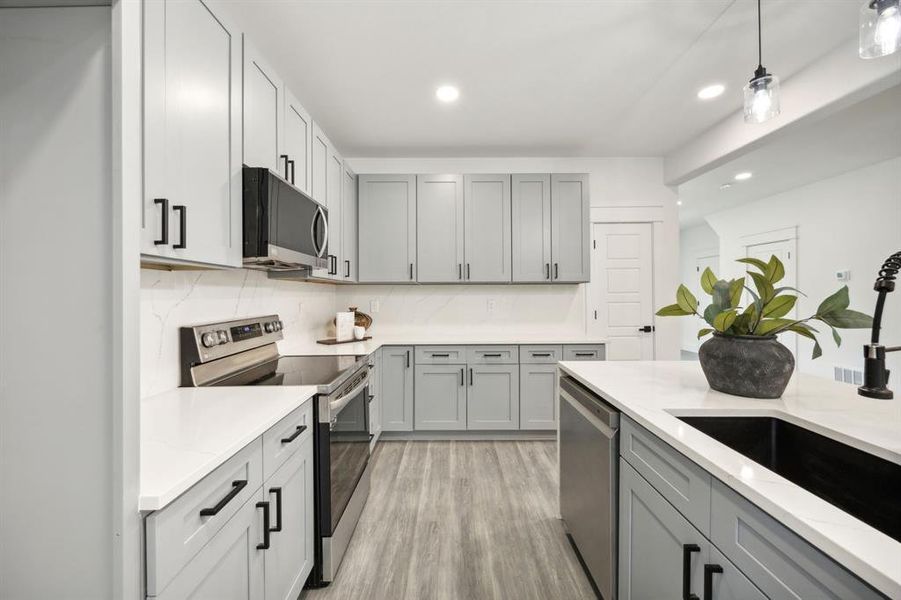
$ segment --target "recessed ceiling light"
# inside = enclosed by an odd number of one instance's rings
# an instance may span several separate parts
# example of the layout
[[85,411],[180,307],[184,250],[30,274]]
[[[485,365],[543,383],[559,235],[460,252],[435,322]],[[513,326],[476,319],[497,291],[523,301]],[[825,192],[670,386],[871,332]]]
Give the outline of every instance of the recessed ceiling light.
[[740,172],[733,177],[737,181],[744,181],[749,179],[753,176],[751,172]]
[[725,183],[720,186],[720,190],[726,190],[732,187],[733,184],[729,183]]
[[681,206],[683,204],[682,200],[677,200],[677,206]]
[[722,95],[725,90],[725,86],[721,84],[713,84],[698,90],[697,97],[702,100],[708,100],[716,98]]
[[444,85],[437,88],[436,93],[436,97],[443,102],[448,103],[456,101],[459,97],[459,90],[457,87],[450,85]]

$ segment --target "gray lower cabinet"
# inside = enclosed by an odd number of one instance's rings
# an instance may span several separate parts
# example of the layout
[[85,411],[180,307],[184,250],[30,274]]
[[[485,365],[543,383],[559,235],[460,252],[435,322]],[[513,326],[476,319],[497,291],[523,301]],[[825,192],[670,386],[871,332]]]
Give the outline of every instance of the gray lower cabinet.
[[558,371],[555,364],[520,364],[520,429],[527,430],[555,430],[557,426],[557,387]]
[[553,281],[563,283],[587,282],[590,278],[589,250],[590,242],[589,219],[590,204],[587,174],[553,174],[551,178],[551,237],[552,277]]
[[417,175],[416,194],[417,281],[423,283],[444,283],[461,281],[465,278],[464,261],[464,212],[463,177],[458,175]]
[[[635,470],[625,460],[620,459],[619,583],[619,600],[643,600],[688,597],[684,594],[686,582],[689,592],[701,597],[704,567],[709,558],[710,544],[702,534],[695,528]],[[689,566],[687,582],[683,578],[685,564]]]
[[510,175],[465,175],[464,179],[465,231],[465,264],[464,275],[467,282],[492,283],[510,282],[512,278],[511,243],[511,210]]
[[358,248],[359,264],[358,277],[360,282],[403,283],[415,283],[416,255],[416,177],[412,175],[359,175],[358,180]]
[[[766,596],[730,561],[711,543],[709,563],[705,564],[705,577],[703,598],[709,598],[719,600],[768,600]],[[707,592],[708,586],[709,581],[709,595]]]
[[380,383],[381,393],[382,431],[411,431],[413,427],[414,388],[413,347],[409,346],[388,346],[381,349],[381,379]]
[[369,405],[370,435],[372,436],[371,449],[373,449],[377,443],[383,429],[382,421],[381,380],[381,356],[382,350],[378,348],[369,358],[369,364],[372,371],[370,380],[369,393],[370,391]]
[[504,364],[478,364],[468,366],[467,415],[467,428],[471,430],[499,430],[519,428],[519,366]]
[[415,400],[414,404],[415,430],[462,430],[467,428],[466,409],[466,383],[465,378],[466,366],[461,364],[456,365],[440,364],[422,364],[415,367]]
[[256,496],[246,502],[214,537],[206,544],[157,597],[161,600],[181,600],[185,598],[205,598],[221,600],[264,600],[264,550],[256,548],[263,541],[261,511],[257,505],[260,499],[258,491]]

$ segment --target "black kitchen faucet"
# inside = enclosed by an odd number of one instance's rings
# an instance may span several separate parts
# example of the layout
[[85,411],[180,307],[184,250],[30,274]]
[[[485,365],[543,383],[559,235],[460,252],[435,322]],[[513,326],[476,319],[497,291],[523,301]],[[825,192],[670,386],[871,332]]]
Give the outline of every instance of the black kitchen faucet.
[[865,363],[864,368],[864,384],[858,388],[858,393],[863,396],[880,399],[893,399],[893,393],[888,387],[889,372],[886,368],[885,359],[888,352],[901,351],[901,346],[887,347],[879,343],[881,324],[885,300],[888,293],[894,291],[896,277],[901,269],[901,250],[889,257],[882,266],[873,289],[878,293],[877,302],[873,320],[871,343],[864,346]]

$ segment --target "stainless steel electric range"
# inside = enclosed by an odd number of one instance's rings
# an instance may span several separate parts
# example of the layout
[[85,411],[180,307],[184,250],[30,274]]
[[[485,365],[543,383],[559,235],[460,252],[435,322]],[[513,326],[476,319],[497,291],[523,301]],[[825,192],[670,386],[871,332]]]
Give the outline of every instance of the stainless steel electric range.
[[308,582],[309,587],[321,587],[332,581],[339,567],[367,499],[370,487],[369,462],[369,368],[366,356],[279,356],[276,342],[282,339],[283,323],[276,314],[264,317],[244,319],[181,328],[182,385],[187,387],[267,385],[284,386],[316,385],[318,390],[314,403],[314,421],[317,425],[314,435],[315,520],[315,566]]

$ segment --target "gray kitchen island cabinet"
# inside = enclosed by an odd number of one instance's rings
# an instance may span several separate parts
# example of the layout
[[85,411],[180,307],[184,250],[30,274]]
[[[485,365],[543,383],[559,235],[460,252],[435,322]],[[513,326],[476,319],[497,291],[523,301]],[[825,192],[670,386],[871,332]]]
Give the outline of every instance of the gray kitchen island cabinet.
[[463,178],[459,175],[417,175],[416,180],[416,223],[417,281],[424,283],[445,283],[462,281],[464,277],[464,207]]
[[450,365],[446,364],[418,364],[415,369],[415,430],[466,430],[466,403],[465,364]]
[[467,429],[472,430],[502,430],[519,428],[519,364],[471,364],[468,368],[467,411]]
[[411,431],[413,426],[414,379],[413,358],[413,346],[386,346],[381,349],[380,389],[381,393],[382,431]]
[[360,282],[377,283],[414,283],[416,278],[416,177],[412,175],[360,175],[358,179],[359,269],[358,276]]
[[490,283],[505,283],[512,281],[511,236],[511,206],[510,175],[480,175],[464,175],[465,255],[464,277],[467,282]]

